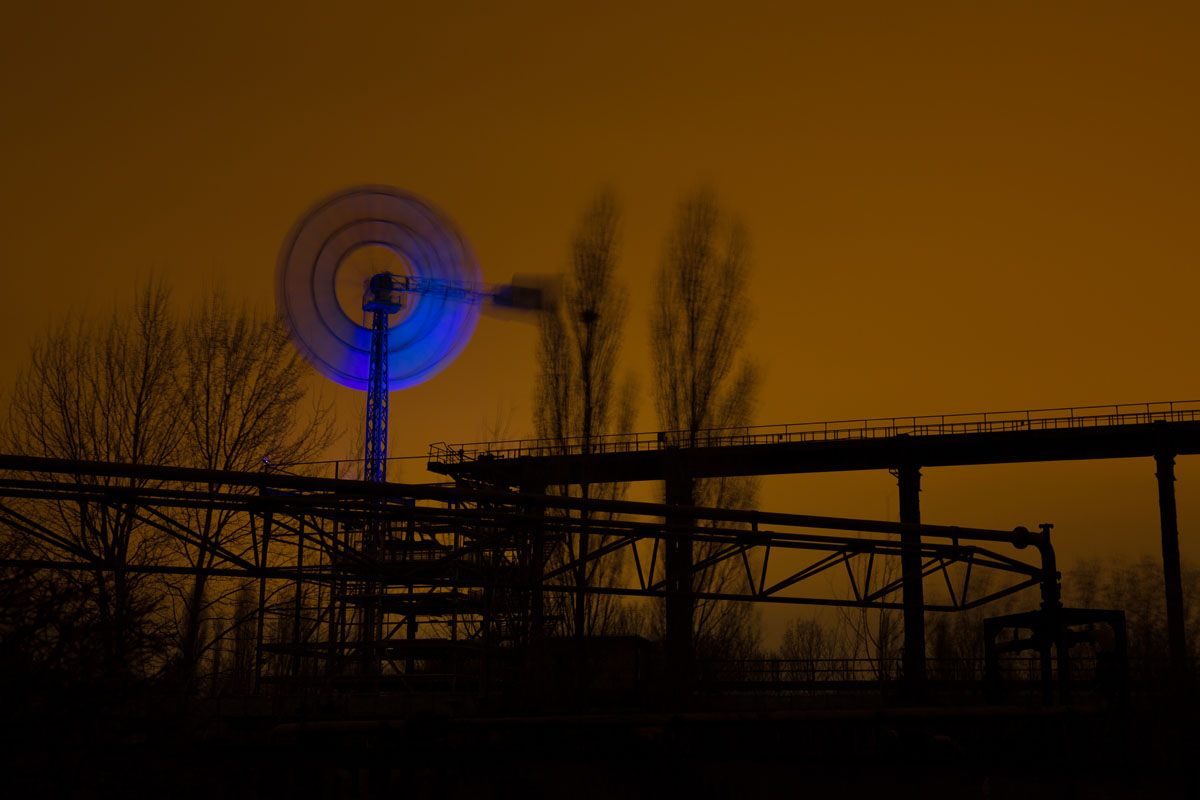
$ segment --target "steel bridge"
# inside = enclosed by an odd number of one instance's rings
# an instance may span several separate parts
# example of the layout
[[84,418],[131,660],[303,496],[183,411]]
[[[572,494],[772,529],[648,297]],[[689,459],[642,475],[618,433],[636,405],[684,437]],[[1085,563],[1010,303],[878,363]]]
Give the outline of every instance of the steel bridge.
[[662,480],[664,463],[686,448],[688,470],[697,477],[786,474],[893,468],[909,462],[928,467],[1155,456],[1164,449],[1178,455],[1200,453],[1200,400],[1135,404],[816,422],[706,430],[615,434],[582,439],[525,439],[457,444],[431,444],[428,460],[431,471],[512,486],[529,485],[552,473],[561,483]]
[[[863,419],[726,429],[625,434],[559,441],[542,439],[431,445],[427,468],[463,483],[541,491],[547,486],[655,480],[664,482],[668,500],[688,497],[690,481],[701,478],[887,469],[898,479],[900,520],[920,524],[920,469],[932,467],[1124,458],[1153,458],[1156,466],[1170,652],[1175,680],[1185,681],[1187,661],[1174,485],[1174,458],[1200,453],[1200,400],[1147,403],[963,414]],[[905,673],[919,681],[924,674],[923,586],[915,555],[905,558]],[[680,610],[676,626],[689,625],[687,608]],[[910,547],[919,544],[915,533],[901,538]]]

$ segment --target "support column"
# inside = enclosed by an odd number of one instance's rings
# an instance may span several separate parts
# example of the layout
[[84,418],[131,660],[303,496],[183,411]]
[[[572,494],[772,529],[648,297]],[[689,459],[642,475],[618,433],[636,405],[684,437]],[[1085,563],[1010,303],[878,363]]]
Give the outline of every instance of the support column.
[[[583,642],[587,634],[588,574],[587,557],[589,553],[589,532],[590,510],[581,507],[579,511],[579,530],[575,550],[577,562],[574,579],[575,583],[575,595],[573,628],[579,651],[579,663],[583,665]],[[579,486],[581,499],[586,500],[590,499],[590,485],[585,483]]]
[[[266,576],[260,572],[256,628],[256,651],[254,675],[254,692],[259,692],[261,688],[262,672],[265,661],[264,652],[265,617],[266,607]],[[256,566],[264,570],[268,562],[268,553],[272,530],[273,515],[269,512],[263,514],[261,547],[257,553]]]
[[[693,560],[692,542],[690,536],[677,536],[666,540],[664,559],[667,595],[666,600],[666,649],[668,678],[671,683],[669,694],[671,703],[677,708],[685,707],[691,694],[693,677],[694,657],[693,626],[694,608],[692,576]],[[665,500],[668,505],[693,506],[693,479],[677,473],[666,480]],[[668,531],[689,530],[695,521],[672,516],[665,521]]]
[[[546,683],[549,679],[545,647],[544,577],[546,548],[545,527],[542,521],[547,513],[544,505],[530,503],[523,506],[523,512],[531,521],[525,544],[526,550],[525,565],[528,584],[528,616],[524,640],[524,671],[522,690],[526,709],[532,713],[542,711]],[[545,482],[526,479],[520,485],[519,491],[526,495],[546,495]]]
[[[407,615],[405,619],[406,627],[406,650],[405,673],[410,676],[416,672],[416,659],[414,649],[419,633],[418,619],[414,585],[410,582],[407,587]],[[406,543],[404,551],[404,559],[408,562],[407,566],[411,568],[414,554],[413,549],[417,540],[414,519],[410,517],[404,524],[404,539]]]
[[300,675],[301,662],[301,637],[303,628],[302,623],[304,593],[302,576],[304,572],[304,549],[303,545],[304,531],[303,517],[297,515],[297,534],[295,567],[296,575],[294,586],[295,593],[293,607],[294,618],[292,636],[294,649],[292,658],[291,671],[293,679]]
[[[528,583],[530,591],[529,604],[528,637],[530,641],[541,641],[545,636],[544,619],[544,589],[543,582],[546,548],[544,526],[540,519],[547,513],[543,505],[527,505],[524,509],[524,513],[533,520],[527,541],[528,551]],[[544,482],[525,480],[519,487],[520,494],[545,495],[547,487]]]
[[1187,686],[1188,672],[1184,618],[1180,558],[1174,482],[1174,453],[1164,452],[1155,456],[1160,518],[1162,553],[1171,678],[1174,690],[1180,692]]
[[[903,576],[902,592],[904,607],[904,643],[903,666],[905,683],[913,700],[923,697],[926,677],[923,582],[922,577],[922,560],[919,548],[921,543],[920,536],[914,533],[903,533],[901,537],[902,550],[901,561]],[[919,495],[921,474],[919,466],[903,466],[895,470],[899,488],[900,522],[918,524],[921,520]]]
[[[593,677],[591,665],[588,655],[587,617],[588,603],[588,570],[587,559],[589,552],[589,531],[590,509],[580,508],[578,521],[579,527],[575,551],[577,562],[574,579],[575,583],[575,595],[573,627],[575,644],[576,698],[577,708],[582,712],[588,707],[590,690]],[[586,501],[590,498],[590,485],[583,482],[580,486],[580,497]]]
[[1040,532],[1036,543],[1042,560],[1041,606],[1042,612],[1042,629],[1038,636],[1041,640],[1040,654],[1043,689],[1043,702],[1047,705],[1053,704],[1053,673],[1050,651],[1053,646],[1057,661],[1060,704],[1067,705],[1072,701],[1068,633],[1063,623],[1063,608],[1061,600],[1061,574],[1057,569],[1056,557],[1051,540],[1052,523],[1039,524]]

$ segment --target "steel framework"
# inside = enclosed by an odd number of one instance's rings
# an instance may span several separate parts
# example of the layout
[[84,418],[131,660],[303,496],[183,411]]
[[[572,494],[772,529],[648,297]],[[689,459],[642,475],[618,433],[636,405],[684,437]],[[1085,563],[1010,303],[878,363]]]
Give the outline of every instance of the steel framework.
[[[858,420],[705,430],[694,436],[670,431],[597,437],[593,440],[531,440],[430,446],[428,470],[460,480],[506,487],[518,487],[654,480],[665,482],[668,499],[691,479],[887,469],[898,479],[900,520],[920,523],[921,470],[933,467],[1125,458],[1153,458],[1157,478],[1164,586],[1172,680],[1178,691],[1186,691],[1189,672],[1175,490],[1175,458],[1200,453],[1200,400]],[[914,548],[904,549],[905,646],[905,677],[917,685],[923,680],[925,646],[921,573]],[[667,616],[678,630],[690,629],[687,604],[676,604],[679,614]],[[919,535],[911,531],[901,537],[914,544]],[[686,546],[679,551],[682,561],[690,559]]]
[[[961,611],[1038,584],[1051,607],[1058,602],[1058,579],[1047,529],[1006,531],[595,500],[484,489],[324,479],[268,472],[245,473],[0,456],[0,527],[37,548],[32,554],[0,565],[33,569],[205,576],[258,586],[253,616],[257,682],[296,680],[459,689],[502,685],[515,654],[555,633],[555,620],[546,599],[580,591],[569,577],[581,563],[623,556],[628,567],[611,584],[586,586],[587,594],[666,599],[685,591],[694,599],[901,609],[904,580],[935,580],[944,591],[927,593],[924,610]],[[142,536],[207,548],[212,557],[199,566],[171,557],[135,560],[95,551],[71,526],[72,515],[102,508],[132,520]],[[709,544],[690,569],[694,575],[722,561],[740,564],[742,580],[719,591],[690,591],[691,581],[669,581],[664,555],[673,541]],[[223,543],[205,542],[185,521],[184,509],[233,511],[243,523],[238,537]],[[577,560],[566,543],[585,534],[600,543]],[[831,596],[827,576],[844,574],[849,592]],[[973,579],[980,571],[1009,576],[1002,587]],[[1032,564],[1007,551],[1031,546],[1041,555]],[[903,561],[917,565],[918,577],[884,565]]]

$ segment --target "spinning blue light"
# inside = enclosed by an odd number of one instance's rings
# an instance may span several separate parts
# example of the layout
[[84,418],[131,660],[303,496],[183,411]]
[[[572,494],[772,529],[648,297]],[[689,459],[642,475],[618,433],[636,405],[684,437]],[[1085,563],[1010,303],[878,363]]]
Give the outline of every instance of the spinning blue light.
[[337,295],[338,277],[352,255],[366,247],[382,248],[393,253],[410,274],[395,276],[396,286],[473,286],[481,282],[481,270],[468,243],[449,219],[420,198],[390,187],[370,186],[350,189],[325,199],[301,218],[286,238],[279,254],[276,289],[277,310],[296,348],[318,372],[344,386],[368,392],[368,427],[365,459],[368,479],[383,480],[386,455],[387,392],[423,383],[446,367],[466,346],[479,320],[481,296],[470,291],[416,291],[403,294],[404,311],[392,324],[388,317],[398,311],[401,304],[381,310],[365,301],[362,307],[371,320],[356,321],[340,304]]

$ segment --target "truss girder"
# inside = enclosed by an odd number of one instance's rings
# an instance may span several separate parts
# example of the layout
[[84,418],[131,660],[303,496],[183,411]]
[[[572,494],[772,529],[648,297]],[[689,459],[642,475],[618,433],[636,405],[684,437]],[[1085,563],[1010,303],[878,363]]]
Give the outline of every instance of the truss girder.
[[[570,577],[587,564],[626,554],[633,567],[620,584],[582,587],[585,593],[661,597],[669,592],[659,548],[662,543],[686,537],[705,552],[691,567],[693,577],[732,559],[739,562],[745,579],[720,592],[694,592],[697,599],[899,608],[903,572],[880,573],[880,561],[913,553],[913,546],[888,537],[907,532],[923,537],[917,549],[921,577],[942,576],[949,600],[925,604],[928,610],[961,610],[1039,583],[1044,577],[1042,567],[996,551],[997,545],[1042,547],[1041,535],[1021,528],[1004,531],[618,502],[468,489],[331,480],[270,473],[234,473],[0,456],[0,525],[37,539],[46,557],[24,563],[58,569],[122,569],[328,583],[355,582],[445,590],[579,592]],[[108,564],[73,543],[68,535],[32,511],[46,503],[81,503],[118,509],[163,536],[174,537],[189,548],[204,548],[204,563]],[[197,509],[247,515],[252,544],[242,550],[203,538],[178,511]],[[528,567],[534,533],[568,542],[585,533],[598,545],[579,556],[576,547],[563,547],[566,556],[537,576]],[[368,524],[405,531],[404,546],[389,554],[355,546]],[[835,569],[845,569],[852,590],[847,597],[824,597],[818,590],[801,593]],[[1017,583],[987,593],[971,595],[971,576],[981,569],[1009,573]],[[785,565],[782,553],[811,554],[810,562]],[[431,557],[414,557],[421,545]]]

